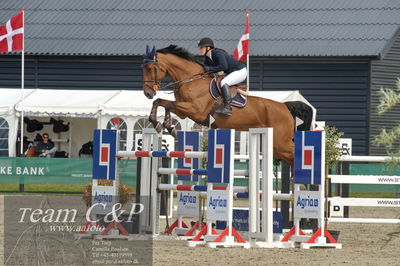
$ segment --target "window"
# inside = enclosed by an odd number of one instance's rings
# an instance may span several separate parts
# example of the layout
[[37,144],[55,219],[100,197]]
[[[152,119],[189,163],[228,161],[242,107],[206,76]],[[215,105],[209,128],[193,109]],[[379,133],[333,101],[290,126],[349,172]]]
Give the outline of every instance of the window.
[[141,150],[141,142],[142,136],[141,136],[143,129],[148,128],[153,128],[153,125],[149,122],[148,118],[141,118],[135,123],[134,127],[133,140],[134,145],[133,146],[133,150]]
[[240,154],[240,148],[241,132],[239,131],[235,131],[235,149],[234,147],[235,154]]
[[113,117],[107,124],[107,129],[113,129],[118,130],[119,148],[119,150],[126,150],[127,144],[127,125],[125,121],[122,118],[118,117]]
[[8,157],[8,144],[9,130],[9,126],[6,120],[5,119],[0,117],[0,157]]
[[245,131],[235,131],[235,154],[239,154],[243,155],[248,154],[249,133]]

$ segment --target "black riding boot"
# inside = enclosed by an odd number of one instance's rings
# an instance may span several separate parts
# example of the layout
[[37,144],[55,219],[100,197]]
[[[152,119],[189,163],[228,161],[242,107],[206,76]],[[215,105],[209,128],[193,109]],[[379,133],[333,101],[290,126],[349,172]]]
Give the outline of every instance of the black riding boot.
[[224,116],[230,116],[232,113],[231,103],[230,90],[228,85],[226,84],[224,85],[223,85],[221,89],[224,105],[222,110],[220,111],[216,111],[216,113],[217,113]]

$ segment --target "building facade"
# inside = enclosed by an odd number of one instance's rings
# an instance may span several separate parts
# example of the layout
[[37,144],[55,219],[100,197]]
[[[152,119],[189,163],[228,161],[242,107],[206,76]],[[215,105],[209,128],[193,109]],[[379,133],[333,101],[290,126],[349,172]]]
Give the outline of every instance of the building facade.
[[[251,90],[271,90],[275,91],[298,90],[317,110],[317,120],[338,128],[346,138],[352,138],[354,155],[385,155],[385,148],[373,145],[373,140],[382,128],[389,128],[400,123],[400,112],[398,108],[382,116],[377,115],[376,108],[379,102],[379,89],[383,87],[394,88],[397,79],[400,75],[400,1],[377,1],[369,0],[334,3],[328,0],[287,2],[277,0],[244,2],[231,0],[228,7],[216,1],[206,0],[194,5],[181,1],[135,1],[116,4],[106,1],[87,0],[77,3],[62,4],[62,0],[26,1],[26,40],[26,67],[25,83],[27,88],[78,89],[103,90],[107,89],[142,90],[141,60],[147,43],[162,48],[172,43],[186,48],[195,54],[197,39],[206,36],[213,38],[217,46],[233,51],[244,29],[244,15],[246,10],[251,10],[250,27],[251,54],[250,59],[250,80]],[[1,54],[0,59],[0,88],[20,88],[20,56],[16,54]],[[0,18],[2,22],[19,11],[11,3],[0,8]]]

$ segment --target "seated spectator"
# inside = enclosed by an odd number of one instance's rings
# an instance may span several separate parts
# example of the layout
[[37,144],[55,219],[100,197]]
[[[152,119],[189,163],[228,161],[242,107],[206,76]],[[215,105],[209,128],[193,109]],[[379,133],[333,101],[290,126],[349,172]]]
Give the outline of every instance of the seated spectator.
[[54,145],[54,143],[49,139],[49,135],[48,133],[44,133],[42,136],[42,141],[38,142],[36,146],[36,153],[37,153],[41,154],[38,156],[43,157],[54,157],[55,153],[56,153],[57,149]]

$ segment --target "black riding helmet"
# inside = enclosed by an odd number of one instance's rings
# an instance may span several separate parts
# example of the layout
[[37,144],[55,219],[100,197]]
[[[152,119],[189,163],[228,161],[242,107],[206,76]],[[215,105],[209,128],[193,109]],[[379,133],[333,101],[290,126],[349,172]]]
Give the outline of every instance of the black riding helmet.
[[199,41],[198,46],[199,47],[210,47],[214,48],[214,44],[212,39],[208,37],[204,37],[206,38],[203,38]]

